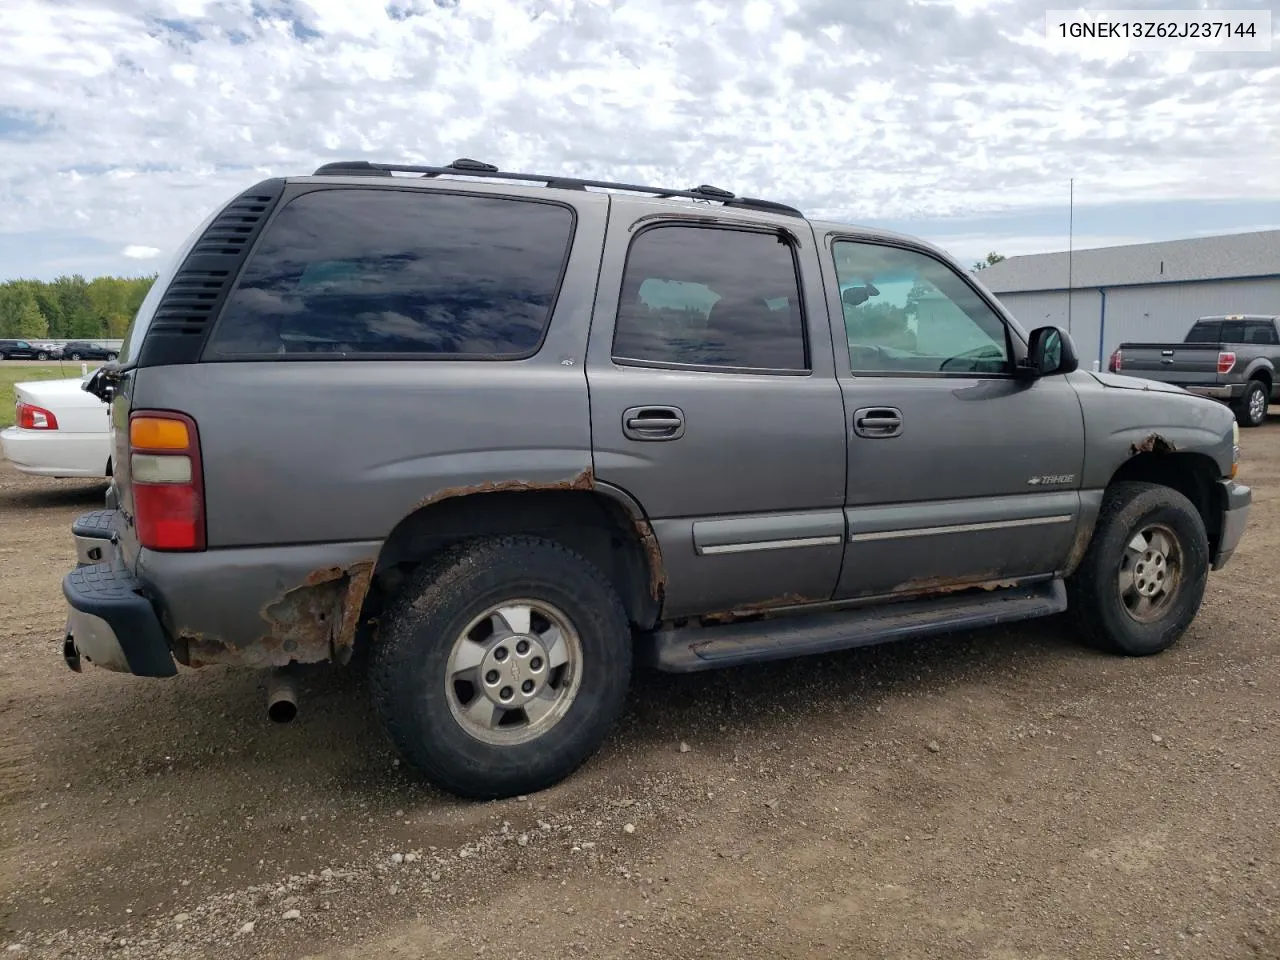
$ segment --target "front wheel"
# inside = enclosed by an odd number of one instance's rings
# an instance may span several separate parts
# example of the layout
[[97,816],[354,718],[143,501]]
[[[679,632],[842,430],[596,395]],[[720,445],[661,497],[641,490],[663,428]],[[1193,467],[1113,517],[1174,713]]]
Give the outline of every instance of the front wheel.
[[48,359],[48,355],[47,352],[42,351],[37,354],[37,359],[43,361]]
[[77,353],[73,353],[69,356],[72,360],[77,361],[81,359],[81,354]]
[[1103,649],[1129,656],[1144,656],[1159,653],[1176,643],[1198,613],[1209,572],[1209,547],[1203,520],[1191,502],[1182,494],[1170,488],[1147,482],[1120,482],[1108,488],[1090,544],[1077,570],[1067,580],[1069,613],[1087,641]]
[[1256,427],[1265,422],[1267,414],[1269,395],[1269,391],[1265,383],[1258,380],[1250,380],[1247,386],[1246,392],[1235,412],[1238,424],[1243,427]]
[[630,680],[632,656],[629,623],[615,589],[593,563],[555,542],[534,536],[485,537],[457,545],[416,571],[382,618],[381,634],[372,651],[369,674],[376,713],[401,755],[427,778],[452,793],[472,799],[495,799],[544,789],[566,778],[594,753],[620,714]]
[[116,360],[117,356],[115,353],[109,353],[105,356],[108,362]]

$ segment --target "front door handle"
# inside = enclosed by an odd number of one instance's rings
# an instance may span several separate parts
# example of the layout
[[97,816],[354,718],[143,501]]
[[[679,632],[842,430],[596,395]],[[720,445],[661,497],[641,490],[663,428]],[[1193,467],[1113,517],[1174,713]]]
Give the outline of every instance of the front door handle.
[[642,441],[665,441],[678,439],[684,435],[685,427],[685,419],[683,411],[679,407],[662,406],[627,407],[622,416],[624,435],[633,440]]
[[896,408],[886,407],[868,407],[856,410],[853,417],[854,432],[859,436],[870,438],[889,438],[901,435],[903,427],[902,412]]

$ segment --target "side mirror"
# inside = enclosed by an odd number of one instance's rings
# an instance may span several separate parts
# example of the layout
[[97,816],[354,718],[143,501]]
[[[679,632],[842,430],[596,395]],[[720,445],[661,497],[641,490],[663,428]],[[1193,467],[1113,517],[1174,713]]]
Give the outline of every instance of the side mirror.
[[867,301],[870,297],[878,295],[880,292],[876,286],[868,281],[864,286],[852,286],[845,289],[841,296],[842,302],[849,307],[856,307]]
[[1027,356],[1018,366],[1017,373],[1021,379],[1031,379],[1058,374],[1066,374],[1076,371],[1079,366],[1078,357],[1068,333],[1054,326],[1045,326],[1033,330],[1030,335]]

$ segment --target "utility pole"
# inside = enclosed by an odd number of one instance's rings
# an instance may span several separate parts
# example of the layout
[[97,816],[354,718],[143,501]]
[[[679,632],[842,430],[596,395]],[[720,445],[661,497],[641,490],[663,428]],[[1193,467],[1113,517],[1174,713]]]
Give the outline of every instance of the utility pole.
[[1069,226],[1068,249],[1068,307],[1067,316],[1068,334],[1072,332],[1072,294],[1073,278],[1073,224],[1074,202],[1074,177],[1069,180]]

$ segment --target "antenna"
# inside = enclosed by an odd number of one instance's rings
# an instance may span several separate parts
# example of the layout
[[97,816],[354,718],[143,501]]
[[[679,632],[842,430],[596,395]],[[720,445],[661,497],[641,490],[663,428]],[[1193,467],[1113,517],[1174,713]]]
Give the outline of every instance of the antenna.
[[1073,274],[1073,225],[1074,203],[1074,177],[1069,180],[1069,225],[1068,248],[1068,276],[1067,280],[1068,304],[1067,317],[1068,333],[1072,333],[1072,296]]

